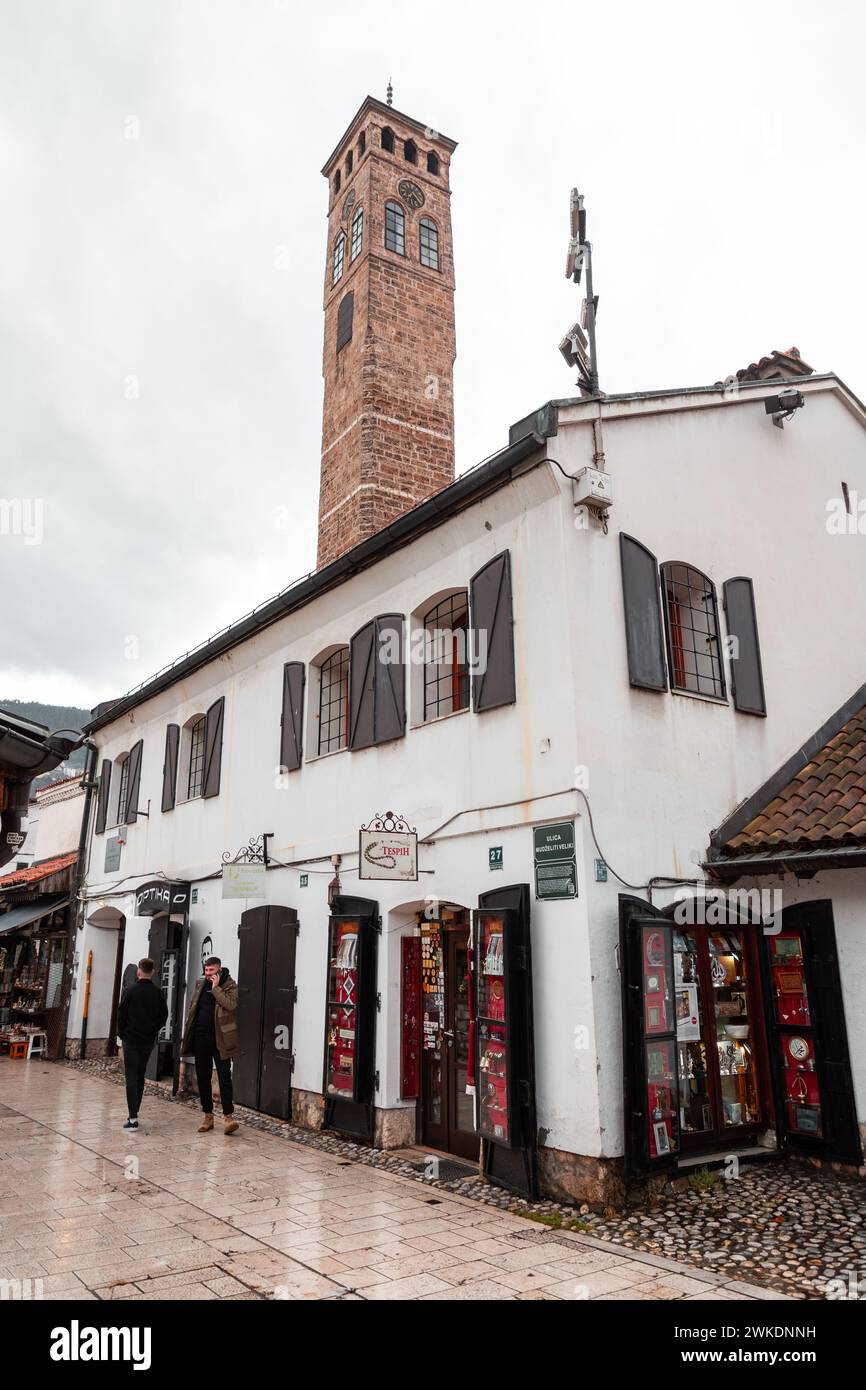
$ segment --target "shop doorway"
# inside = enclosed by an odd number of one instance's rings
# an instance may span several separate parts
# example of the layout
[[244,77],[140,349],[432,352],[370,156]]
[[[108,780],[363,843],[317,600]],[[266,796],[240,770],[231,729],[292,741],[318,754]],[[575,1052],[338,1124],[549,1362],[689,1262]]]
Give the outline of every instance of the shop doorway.
[[477,1159],[480,1147],[474,1117],[474,1098],[466,1092],[470,1047],[469,915],[456,909],[453,915],[443,914],[441,920],[421,923],[422,1056],[421,1077],[421,1139],[425,1146],[468,1159]]
[[[673,971],[678,1075],[680,1079],[680,1135],[682,1152],[701,1150],[741,1140],[747,1141],[767,1126],[764,1076],[766,1049],[763,1033],[759,964],[755,948],[755,931],[748,924],[726,925],[721,927],[691,926],[673,930]],[[653,968],[664,968],[664,944],[660,936],[654,943],[651,930],[646,937],[647,1030],[654,1027]]]
[[106,1049],[106,1055],[110,1057],[116,1056],[118,1051],[117,1042],[117,1015],[120,1001],[123,976],[123,964],[125,937],[125,917],[121,917],[118,929],[114,977],[109,1034]]
[[165,913],[152,917],[148,940],[148,956],[155,961],[154,983],[162,990],[168,1007],[168,1015],[149,1060],[146,1072],[147,1079],[158,1080],[166,1076],[173,1076],[175,1092],[178,1084],[179,1049],[182,1038],[182,1023],[183,983],[186,977],[186,957],[188,937],[188,921],[186,915],[178,918]]
[[299,927],[296,911],[287,907],[263,905],[244,911],[238,931],[240,943],[238,971],[238,1017],[240,1049],[234,1064],[234,1092],[237,1103],[282,1119],[291,1119],[291,1096],[293,1013],[296,990],[295,981],[296,944]]

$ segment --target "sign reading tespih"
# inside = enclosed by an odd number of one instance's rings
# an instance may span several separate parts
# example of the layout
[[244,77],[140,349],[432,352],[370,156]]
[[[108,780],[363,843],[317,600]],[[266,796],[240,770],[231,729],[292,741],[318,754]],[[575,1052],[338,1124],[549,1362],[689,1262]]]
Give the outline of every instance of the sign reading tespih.
[[418,881],[417,841],[417,833],[409,828],[401,818],[389,812],[384,816],[378,816],[359,832],[359,879],[372,880]]

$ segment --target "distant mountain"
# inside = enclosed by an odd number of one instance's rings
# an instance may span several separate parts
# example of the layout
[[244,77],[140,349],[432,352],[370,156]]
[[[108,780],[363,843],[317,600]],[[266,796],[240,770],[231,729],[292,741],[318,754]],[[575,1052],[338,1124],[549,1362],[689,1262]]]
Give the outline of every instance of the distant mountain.
[[[52,732],[73,730],[80,731],[91,716],[89,710],[70,706],[60,706],[35,702],[0,698],[0,708],[24,718],[46,726]],[[33,791],[82,771],[85,764],[85,751],[79,748],[53,772],[45,773],[34,780]]]

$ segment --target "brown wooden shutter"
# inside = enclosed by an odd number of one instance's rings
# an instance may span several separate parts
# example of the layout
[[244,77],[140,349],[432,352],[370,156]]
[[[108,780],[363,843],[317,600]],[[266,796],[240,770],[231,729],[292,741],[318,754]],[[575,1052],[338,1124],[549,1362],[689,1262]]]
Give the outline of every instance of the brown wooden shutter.
[[351,340],[353,331],[353,291],[349,291],[343,296],[338,308],[336,346],[337,354]]
[[208,798],[218,795],[220,790],[221,762],[225,699],[221,696],[207,711],[206,719],[204,784],[203,797]]
[[303,701],[305,678],[305,668],[303,662],[289,662],[284,665],[281,728],[280,766],[288,771],[295,770],[301,766],[303,754]]
[[356,750],[371,746],[375,740],[375,621],[371,620],[354,635],[350,644],[349,699],[349,749]]
[[111,780],[112,764],[110,759],[104,759],[102,763],[99,787],[95,828],[95,834],[103,834],[106,827]]
[[479,712],[516,702],[510,551],[503,551],[492,559],[473,576],[470,582],[470,597],[473,640],[472,662],[475,667],[472,676],[473,708]]
[[137,819],[140,788],[143,741],[139,740],[131,749],[129,755],[129,767],[127,787],[126,810],[124,820],[127,825],[134,824]]
[[164,813],[174,808],[176,799],[176,791],[179,741],[179,726],[175,724],[169,724],[166,729],[166,735],[161,808]]
[[[398,612],[377,617],[375,621],[375,662],[374,743],[379,743],[403,737],[405,730],[405,672],[403,642],[404,616]],[[391,659],[396,654],[397,660]]]
[[620,539],[621,563],[629,679],[632,686],[666,692],[667,683],[659,590],[658,564],[655,556],[644,545],[621,532]]
[[736,655],[731,654],[731,686],[735,708],[739,711],[762,716],[767,714],[752,579],[740,576],[724,582],[723,597],[728,635],[736,638]]

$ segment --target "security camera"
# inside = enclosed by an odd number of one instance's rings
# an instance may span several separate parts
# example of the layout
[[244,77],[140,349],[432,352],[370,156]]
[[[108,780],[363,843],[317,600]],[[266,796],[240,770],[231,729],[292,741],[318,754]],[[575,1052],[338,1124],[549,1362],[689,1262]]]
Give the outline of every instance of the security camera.
[[789,387],[777,395],[765,398],[765,412],[773,417],[773,424],[783,429],[784,420],[792,418],[794,411],[804,405],[804,397],[801,391]]

